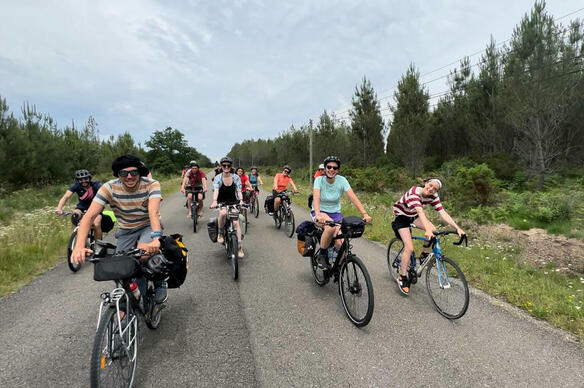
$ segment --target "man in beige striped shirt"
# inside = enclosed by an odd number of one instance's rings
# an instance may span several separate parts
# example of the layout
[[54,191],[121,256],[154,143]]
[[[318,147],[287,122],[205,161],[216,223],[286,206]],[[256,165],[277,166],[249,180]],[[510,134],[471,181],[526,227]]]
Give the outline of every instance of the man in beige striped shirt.
[[[86,256],[93,254],[90,249],[85,248],[84,244],[92,219],[100,214],[107,203],[116,216],[119,225],[115,235],[117,242],[116,252],[128,251],[136,246],[151,254],[157,253],[160,247],[159,239],[162,235],[159,213],[160,202],[162,198],[160,185],[158,181],[147,178],[149,171],[139,159],[131,155],[125,155],[116,159],[112,164],[113,174],[119,178],[106,182],[98,191],[86,214],[82,219],[79,227],[77,243],[71,257],[73,262],[83,262]],[[154,299],[158,303],[162,303],[166,297],[166,282],[162,280],[155,283],[156,294]],[[141,292],[145,294],[145,282],[143,278],[137,280]]]

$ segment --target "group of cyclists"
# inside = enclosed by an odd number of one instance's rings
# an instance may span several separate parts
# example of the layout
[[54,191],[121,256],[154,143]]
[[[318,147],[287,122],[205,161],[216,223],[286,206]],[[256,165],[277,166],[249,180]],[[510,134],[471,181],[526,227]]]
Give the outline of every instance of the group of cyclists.
[[[64,203],[75,193],[80,197],[75,210],[78,214],[86,212],[79,225],[77,242],[70,259],[75,263],[83,262],[92,252],[84,244],[88,232],[93,226],[96,239],[101,239],[100,218],[106,204],[111,207],[119,223],[115,236],[117,240],[117,251],[124,251],[137,246],[149,254],[158,253],[162,231],[159,214],[159,207],[162,199],[160,183],[152,178],[149,171],[140,159],[131,155],[123,155],[112,162],[112,171],[115,178],[103,184],[91,180],[91,174],[86,170],[76,170],[75,180],[60,200],[55,212],[62,215]],[[330,226],[327,222],[342,222],[341,199],[343,193],[357,209],[366,223],[372,220],[346,178],[340,174],[341,160],[335,156],[327,156],[314,175],[313,198],[310,214],[316,225],[323,230],[316,262],[323,271],[329,270],[327,259],[327,250],[332,241],[338,249],[343,241],[333,239],[340,231],[340,225]],[[395,218],[391,225],[395,235],[404,242],[401,267],[397,282],[401,292],[408,296],[410,288],[407,268],[413,248],[411,225],[424,230],[425,238],[431,239],[436,228],[424,213],[423,206],[429,205],[438,212],[443,221],[454,228],[461,237],[465,233],[443,208],[438,193],[444,184],[439,178],[431,177],[424,181],[424,186],[413,186],[393,204],[393,210]],[[228,156],[221,158],[212,182],[213,191],[211,209],[221,204],[244,204],[254,192],[257,196],[262,182],[257,166],[252,166],[248,175],[242,167],[233,168],[233,159]],[[180,189],[187,199],[188,218],[191,218],[191,201],[197,201],[198,216],[203,217],[203,200],[208,189],[207,177],[196,161],[191,161],[184,171]],[[299,192],[291,176],[292,168],[286,164],[274,177],[272,187],[274,202],[274,217],[280,207],[280,194],[290,185],[295,192]],[[224,243],[224,231],[227,209],[219,210],[217,243]],[[155,285],[156,303],[162,303],[166,298],[166,283],[159,280]],[[237,233],[239,259],[244,257],[241,227],[236,219],[234,223]],[[137,282],[142,292],[146,283],[142,277]],[[421,255],[421,261],[428,253],[429,247],[425,247]]]

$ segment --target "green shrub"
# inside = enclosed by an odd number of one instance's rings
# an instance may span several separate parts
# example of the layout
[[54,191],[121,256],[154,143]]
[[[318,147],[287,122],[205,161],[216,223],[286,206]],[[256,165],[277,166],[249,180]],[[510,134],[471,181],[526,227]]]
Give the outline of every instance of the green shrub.
[[469,207],[479,205],[485,206],[493,202],[498,191],[497,182],[494,172],[485,164],[480,164],[468,168],[463,166],[459,165],[455,173],[453,181],[450,185],[449,191],[455,199],[460,207]]

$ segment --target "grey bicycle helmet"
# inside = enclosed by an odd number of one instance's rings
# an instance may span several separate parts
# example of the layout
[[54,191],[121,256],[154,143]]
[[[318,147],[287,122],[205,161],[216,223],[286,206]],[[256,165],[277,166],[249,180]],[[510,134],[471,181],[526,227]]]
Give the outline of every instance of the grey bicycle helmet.
[[82,170],[77,170],[75,173],[75,179],[78,180],[86,178],[91,178],[91,175],[88,170],[84,169],[80,169]]
[[332,162],[337,163],[337,164],[339,168],[341,167],[341,163],[340,158],[339,158],[336,156],[327,156],[324,160],[323,164],[324,164],[325,168],[326,166],[329,162]]
[[222,158],[221,157],[220,164],[227,163],[231,164],[232,166],[233,162],[233,159],[229,157],[226,156]]
[[288,165],[284,165],[282,169],[282,170],[287,169],[288,169],[291,174],[292,168]]
[[198,163],[196,161],[192,160],[189,162],[189,166],[191,167],[195,166],[200,167]]
[[259,173],[259,171],[258,167],[254,165],[255,166],[251,166],[250,168],[250,172],[251,171],[255,169],[257,173],[258,171]]

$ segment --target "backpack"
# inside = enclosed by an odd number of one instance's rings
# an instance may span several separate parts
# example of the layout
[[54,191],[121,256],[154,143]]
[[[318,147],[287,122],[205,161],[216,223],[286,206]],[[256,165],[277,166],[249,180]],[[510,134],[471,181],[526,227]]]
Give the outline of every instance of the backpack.
[[169,236],[165,236],[161,238],[161,249],[166,259],[170,262],[169,275],[167,282],[168,288],[179,288],[185,281],[189,266],[188,263],[188,250],[185,246],[182,240],[182,235],[178,234],[174,234]]
[[310,194],[308,197],[308,199],[307,204],[309,209],[312,209],[313,198],[313,194]]

